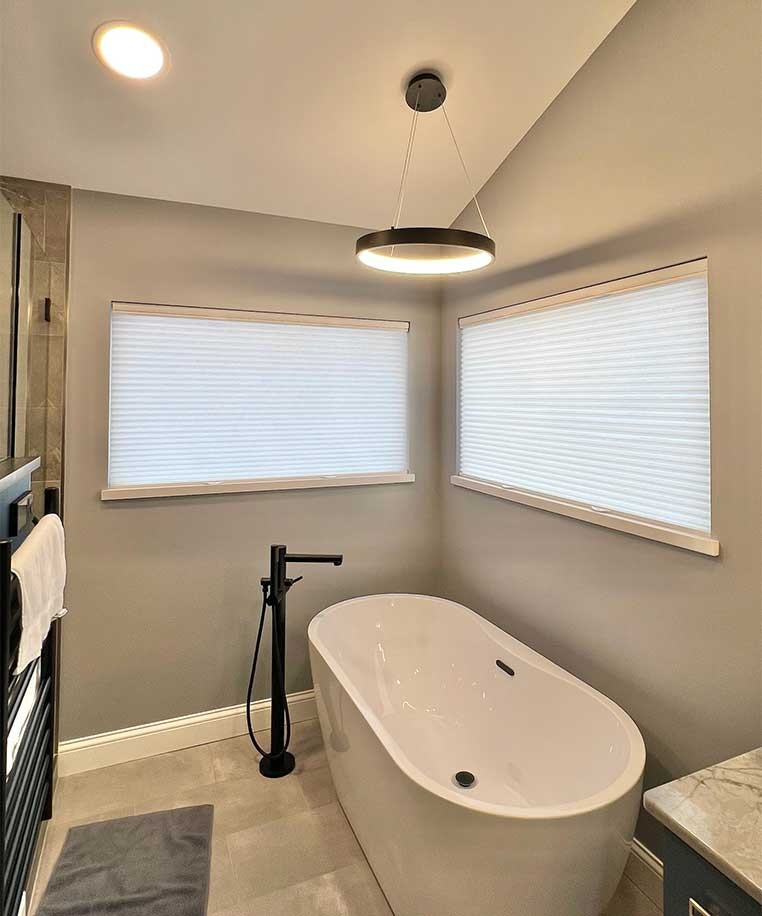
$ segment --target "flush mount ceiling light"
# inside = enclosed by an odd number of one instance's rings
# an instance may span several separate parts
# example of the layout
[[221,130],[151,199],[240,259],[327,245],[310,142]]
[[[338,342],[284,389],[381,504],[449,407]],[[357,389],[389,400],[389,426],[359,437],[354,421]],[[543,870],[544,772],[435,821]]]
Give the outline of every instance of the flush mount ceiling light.
[[[363,235],[356,242],[356,256],[365,266],[386,271],[414,275],[441,275],[461,273],[485,267],[495,259],[495,243],[490,237],[475,191],[445,109],[446,88],[435,73],[421,72],[411,78],[404,97],[413,113],[394,220],[391,228]],[[477,211],[484,229],[484,234],[449,228],[419,227],[399,227],[409,168],[419,113],[441,109],[462,167]]]
[[120,75],[133,79],[148,79],[155,76],[164,68],[166,56],[161,44],[157,39],[146,31],[129,22],[107,22],[100,26],[93,35],[93,48],[96,55],[103,64]]

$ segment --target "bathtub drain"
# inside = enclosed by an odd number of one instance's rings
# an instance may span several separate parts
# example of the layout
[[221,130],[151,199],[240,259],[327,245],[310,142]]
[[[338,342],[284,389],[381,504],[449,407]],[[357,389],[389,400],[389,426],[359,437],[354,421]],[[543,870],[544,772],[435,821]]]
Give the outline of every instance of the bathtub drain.
[[476,779],[473,773],[466,771],[459,771],[454,775],[454,779],[458,786],[465,788],[471,788],[475,783]]

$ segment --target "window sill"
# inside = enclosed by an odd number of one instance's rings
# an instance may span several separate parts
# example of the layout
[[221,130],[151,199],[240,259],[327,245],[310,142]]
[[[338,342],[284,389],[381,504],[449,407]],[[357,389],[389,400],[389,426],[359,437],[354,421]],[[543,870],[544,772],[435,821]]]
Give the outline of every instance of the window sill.
[[214,494],[256,492],[373,485],[415,482],[415,475],[411,473],[392,473],[394,474],[334,475],[246,480],[162,484],[154,485],[134,485],[119,487],[109,487],[101,490],[101,500],[105,501]]
[[663,524],[604,510],[594,509],[585,505],[532,493],[454,474],[450,479],[453,485],[532,507],[541,509],[611,529],[715,557],[719,555],[719,541],[704,532]]

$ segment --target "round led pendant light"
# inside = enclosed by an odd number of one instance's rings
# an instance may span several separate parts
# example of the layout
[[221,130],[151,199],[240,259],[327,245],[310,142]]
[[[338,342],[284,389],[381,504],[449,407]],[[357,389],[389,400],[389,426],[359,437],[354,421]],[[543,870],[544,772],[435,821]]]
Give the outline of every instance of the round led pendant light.
[[[356,256],[366,266],[385,271],[413,275],[438,275],[455,274],[480,269],[491,263],[495,256],[495,242],[491,239],[468,172],[448,118],[445,105],[446,90],[441,80],[435,73],[423,72],[411,78],[404,97],[413,114],[392,228],[369,233],[359,238],[356,244]],[[457,229],[428,227],[399,227],[419,113],[441,109],[466,178],[477,211],[484,229],[484,234]]]

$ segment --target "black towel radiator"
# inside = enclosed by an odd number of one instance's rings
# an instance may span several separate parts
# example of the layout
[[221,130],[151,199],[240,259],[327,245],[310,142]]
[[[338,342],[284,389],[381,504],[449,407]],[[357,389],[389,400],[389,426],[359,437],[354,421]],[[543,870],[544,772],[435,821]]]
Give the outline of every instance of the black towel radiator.
[[[56,682],[59,624],[55,621],[43,646],[40,659],[30,664],[18,675],[14,675],[21,633],[21,599],[19,583],[11,571],[11,560],[14,544],[10,539],[1,539],[0,544],[0,732],[0,872],[2,909],[1,916],[16,916],[33,867],[42,822],[52,817],[54,778],[57,686]],[[38,665],[40,674],[39,687],[8,776],[8,739],[28,686],[35,676]],[[46,488],[45,493],[45,514],[60,514],[58,488]]]

